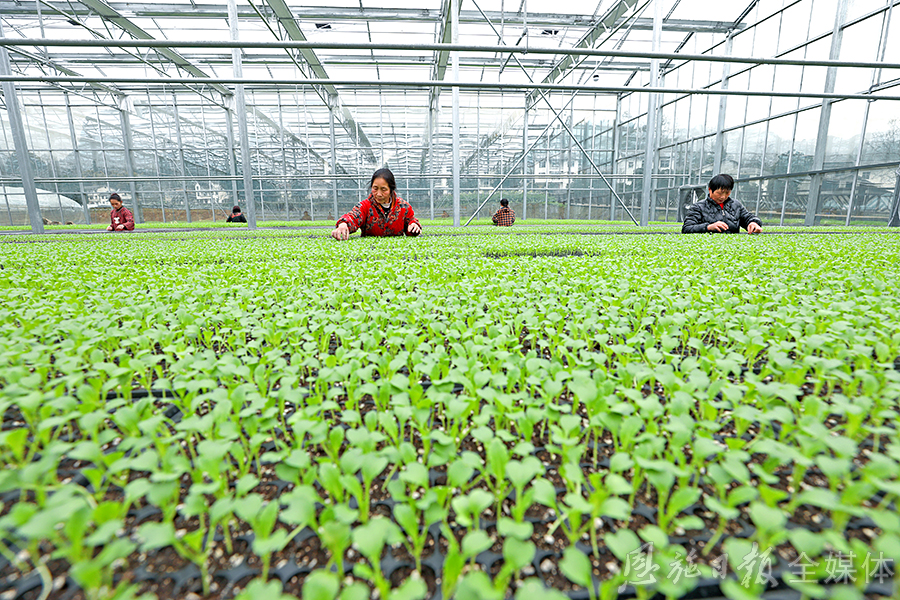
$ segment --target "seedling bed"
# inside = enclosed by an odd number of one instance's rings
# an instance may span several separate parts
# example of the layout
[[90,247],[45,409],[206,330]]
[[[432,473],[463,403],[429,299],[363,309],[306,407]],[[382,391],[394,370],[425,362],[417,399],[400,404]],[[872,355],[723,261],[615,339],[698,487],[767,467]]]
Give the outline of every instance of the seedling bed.
[[[60,243],[0,247],[0,298],[11,310],[0,317],[0,458],[0,598],[277,598],[281,593],[308,598],[470,598],[759,597],[772,590],[856,598],[894,595],[893,560],[900,555],[898,401],[900,397],[899,242],[890,237],[623,237],[475,236],[338,242],[266,234],[219,240],[203,233],[183,239],[166,235],[57,238]],[[97,245],[115,261],[115,273],[97,262]],[[842,582],[834,578],[837,563],[859,576]],[[674,564],[692,570],[691,578],[668,575]],[[798,560],[818,563],[796,580]],[[641,577],[639,566],[656,567],[653,582]]]

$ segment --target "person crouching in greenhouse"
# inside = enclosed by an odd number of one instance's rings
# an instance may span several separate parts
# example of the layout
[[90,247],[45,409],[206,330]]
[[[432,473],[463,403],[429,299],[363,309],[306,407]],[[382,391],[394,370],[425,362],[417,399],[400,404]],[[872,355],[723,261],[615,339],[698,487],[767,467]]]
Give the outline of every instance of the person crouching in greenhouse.
[[509,208],[509,200],[503,197],[500,201],[501,207],[492,217],[493,224],[497,226],[505,226],[507,227],[512,226],[515,221],[515,214],[513,210]]
[[130,210],[124,207],[120,196],[116,193],[112,193],[109,199],[112,209],[110,214],[111,224],[107,227],[107,231],[133,231],[135,226],[133,215]]
[[748,234],[754,234],[762,231],[761,220],[747,209],[738,201],[729,197],[734,187],[734,179],[728,174],[718,174],[711,179],[708,186],[708,197],[690,207],[685,217],[682,228],[682,233],[739,233],[741,228],[745,228]]
[[349,212],[338,219],[331,236],[338,240],[347,240],[351,234],[359,229],[362,236],[418,236],[421,232],[421,226],[415,216],[412,207],[396,194],[396,184],[394,176],[388,168],[381,168],[373,174],[370,184],[370,194]]

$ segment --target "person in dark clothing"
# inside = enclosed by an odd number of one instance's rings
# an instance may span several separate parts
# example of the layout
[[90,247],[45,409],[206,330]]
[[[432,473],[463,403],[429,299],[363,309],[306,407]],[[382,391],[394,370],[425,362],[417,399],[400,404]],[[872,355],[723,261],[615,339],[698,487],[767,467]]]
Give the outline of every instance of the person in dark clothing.
[[133,215],[130,210],[124,207],[120,196],[116,193],[111,193],[109,201],[112,207],[110,215],[111,222],[106,231],[133,231],[135,227]]
[[492,217],[492,222],[497,226],[511,226],[515,221],[515,214],[513,210],[509,208],[509,200],[503,197],[500,202],[501,207]]
[[243,215],[239,206],[234,206],[231,214],[226,220],[227,223],[247,223],[247,218]]
[[690,207],[683,223],[682,233],[739,233],[741,228],[745,228],[748,234],[754,234],[762,231],[761,220],[743,206],[740,202],[729,197],[734,187],[734,179],[728,174],[719,174],[711,179],[708,186],[708,197]]

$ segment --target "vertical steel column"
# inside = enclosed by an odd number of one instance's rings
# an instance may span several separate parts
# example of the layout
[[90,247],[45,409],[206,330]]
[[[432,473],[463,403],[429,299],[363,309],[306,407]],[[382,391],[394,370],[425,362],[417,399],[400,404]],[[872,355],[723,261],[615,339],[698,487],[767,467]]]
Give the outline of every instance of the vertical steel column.
[[335,130],[335,117],[334,112],[336,109],[335,104],[337,100],[337,95],[329,95],[328,100],[330,136],[332,188],[334,219],[338,219],[340,214],[338,210],[338,196],[337,181],[336,177],[337,173]]
[[[649,93],[646,132],[646,146],[643,167],[642,198],[641,207],[640,226],[647,226],[649,222],[650,205],[653,200],[652,175],[657,154],[656,141],[658,101],[658,93]],[[659,52],[661,44],[661,31],[663,14],[662,0],[655,0],[652,39],[652,52]],[[650,86],[659,87],[659,58],[653,58],[650,65]]]
[[[852,211],[858,185],[859,173],[859,169],[867,128],[867,124],[870,111],[871,101],[866,103],[855,164],[857,168],[854,172],[854,174],[846,217],[845,226],[850,225]],[[877,60],[884,61],[888,36],[889,26],[893,8],[893,3],[884,17],[878,49],[876,51]],[[871,89],[880,82],[881,68],[872,72]]]
[[233,131],[234,127],[231,104],[233,104],[234,97],[228,98],[223,97],[223,104],[226,104],[225,112],[226,124],[226,132],[227,154],[230,179],[232,191],[232,205],[238,204],[238,195],[236,175],[237,170],[235,152],[234,153],[235,144]]
[[282,189],[280,190],[285,209],[285,220],[290,220],[288,204],[289,190],[287,172],[287,155],[285,143],[285,129],[283,120],[281,96],[281,92],[277,90],[276,94],[278,111],[279,127],[280,131],[279,134],[281,151],[282,171]]
[[[545,177],[545,201],[544,220],[548,219],[549,190],[549,179]],[[545,154],[546,162],[546,169],[545,174],[549,174],[550,168],[550,141],[552,137],[548,136],[547,141],[547,146]]]
[[[256,212],[253,189],[252,164],[250,152],[248,128],[246,118],[247,111],[243,84],[236,84],[235,89],[236,109],[239,129],[246,210],[248,222],[248,227],[251,231],[256,229]],[[238,41],[239,36],[238,27],[238,18],[236,0],[228,0],[228,8],[230,35],[232,41]],[[242,61],[240,48],[233,48],[232,53],[233,73],[235,78],[242,79]]]
[[[722,163],[724,143],[724,133],[727,104],[727,95],[720,95],[716,137],[715,140],[713,174],[719,174],[722,169]],[[730,72],[730,63],[726,62],[723,65],[721,89],[728,89],[728,83]],[[733,38],[733,32],[729,32],[726,38],[724,53],[725,56],[731,56],[732,52]]]
[[[149,118],[151,130],[151,138],[153,141],[153,157],[158,186],[160,194],[160,202],[161,214],[163,223],[166,223],[165,206],[165,200],[162,188],[162,178],[160,168],[159,153],[156,144],[157,137],[155,133],[155,125],[153,116],[152,103],[150,97],[149,90],[145,88],[145,93],[147,97],[147,104],[149,112]],[[173,103],[174,101],[174,93],[173,95]]]
[[306,146],[307,186],[308,197],[310,204],[310,209],[309,213],[311,221],[315,221],[314,198],[312,185],[311,158],[311,145],[309,137],[309,118],[308,107],[306,99],[306,88],[302,88],[302,98],[304,110],[304,131]]
[[528,162],[527,158],[528,140],[529,116],[528,94],[525,97],[525,110],[523,126],[523,179],[522,177],[523,195],[522,222],[523,221],[527,220],[527,200]]
[[203,147],[206,149],[204,153],[208,180],[207,184],[210,201],[210,206],[212,217],[212,221],[215,222],[215,199],[216,195],[213,190],[213,186],[211,176],[211,170],[209,157],[210,155],[209,149],[208,132],[205,121],[205,116],[204,103],[201,102],[200,107],[201,123],[203,134]]
[[[19,164],[23,190],[32,233],[40,234],[45,232],[35,185],[33,175],[31,160],[28,152],[24,126],[20,112],[17,95],[14,82],[4,80],[2,87],[6,103],[10,126]],[[0,75],[7,76],[12,76],[7,49],[4,45],[0,50]],[[4,37],[2,26],[0,24],[0,38]]]
[[130,123],[130,117],[127,108],[126,97],[122,96],[119,100],[119,107],[120,121],[123,137],[124,152],[126,173],[129,178],[129,186],[132,196],[134,221],[139,224],[144,222],[136,184],[134,180],[135,175],[134,170],[132,152],[133,144]]
[[47,123],[45,106],[39,90],[38,92],[38,101],[40,105],[47,148],[49,149],[51,174],[54,180],[53,184],[57,199],[60,217],[60,223],[64,225],[65,221],[62,203],[55,160],[49,133],[50,129]]
[[181,182],[187,222],[191,224],[191,212],[189,202],[186,179],[186,170],[184,158],[184,147],[181,134],[179,111],[177,101],[177,95],[173,94],[173,107],[176,135],[176,141],[178,148],[179,167],[182,178]]
[[[812,170],[817,171],[823,169],[824,165],[831,110],[834,100],[825,98],[822,103]],[[809,192],[804,222],[804,226],[813,226],[819,222],[818,214],[821,208],[820,193],[824,176],[821,172],[811,175]],[[846,18],[848,4],[848,0],[839,0],[832,36],[829,60],[839,60],[843,31],[842,26]],[[834,67],[827,67],[824,89],[824,93],[833,93],[838,69]]]
[[[453,187],[453,227],[459,227],[461,214],[460,199],[460,135],[459,112],[459,86],[452,86],[452,165]],[[458,44],[459,36],[459,14],[460,0],[451,0],[450,4],[451,16],[452,44]],[[452,70],[452,82],[459,82],[459,52],[454,50],[451,54]]]
[[569,105],[570,110],[568,128],[573,134],[569,137],[567,151],[566,166],[569,177],[567,183],[566,206],[566,211],[565,215],[567,220],[571,218],[571,196],[573,181],[572,176],[574,167],[573,142],[575,133],[573,129],[574,123],[574,102]]
[[[612,137],[611,174],[615,176],[617,174],[619,150],[619,126],[621,118],[621,94],[616,94],[616,108],[612,126]],[[617,205],[610,193],[610,221],[616,221],[616,209]]]
[[76,176],[79,181],[79,189],[82,201],[82,206],[86,225],[91,223],[90,212],[88,206],[88,202],[84,187],[83,173],[74,122],[72,114],[70,101],[68,92],[64,92],[67,117],[74,155]]
[[434,118],[435,110],[433,105],[429,107],[428,120],[428,136],[427,140],[428,146],[428,159],[427,163],[428,167],[427,171],[429,186],[430,214],[432,219],[435,219],[434,194],[434,181],[432,176],[434,175],[433,156],[433,138]]
[[[480,98],[480,89],[476,93],[476,137],[475,160],[476,182],[476,205],[481,206],[481,159],[480,161],[481,151],[480,122],[481,105]],[[490,155],[487,153],[487,166],[486,171],[490,173]],[[500,121],[502,124],[502,116]],[[475,214],[476,218],[478,213]]]
[[860,166],[862,153],[864,146],[869,111],[871,103],[867,102],[865,106],[862,126],[862,130],[860,135],[855,162],[857,169],[853,172],[853,176],[846,215],[845,226],[850,226],[851,215],[854,204],[854,198],[858,187],[859,171],[858,167]]
[[[591,114],[591,159],[597,162],[595,153],[596,121],[596,95],[594,95],[593,104],[594,109]],[[589,187],[588,208],[587,219],[590,220],[592,216],[592,207],[593,177],[588,182]]]

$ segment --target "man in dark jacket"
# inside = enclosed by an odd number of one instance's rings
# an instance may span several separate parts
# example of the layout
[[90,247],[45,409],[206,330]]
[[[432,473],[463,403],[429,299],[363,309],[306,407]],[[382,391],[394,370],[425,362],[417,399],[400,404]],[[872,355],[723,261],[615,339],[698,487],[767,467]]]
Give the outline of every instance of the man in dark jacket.
[[718,233],[739,233],[741,228],[746,228],[748,235],[761,232],[761,220],[742,205],[739,201],[729,198],[730,194],[734,187],[734,179],[728,174],[719,174],[711,179],[708,186],[708,197],[690,207],[683,223],[682,233],[703,233],[707,232]]

